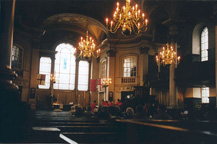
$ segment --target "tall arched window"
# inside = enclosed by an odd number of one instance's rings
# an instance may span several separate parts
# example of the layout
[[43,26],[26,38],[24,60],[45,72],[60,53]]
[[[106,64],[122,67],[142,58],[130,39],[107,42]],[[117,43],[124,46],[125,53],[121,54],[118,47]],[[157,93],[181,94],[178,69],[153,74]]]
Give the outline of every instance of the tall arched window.
[[54,85],[54,89],[59,89],[74,90],[75,86],[75,65],[76,65],[74,53],[75,52],[75,48],[71,45],[66,43],[61,43],[63,44],[59,44],[56,48],[57,53],[55,56],[55,66],[56,82]]
[[86,91],[88,90],[88,86],[89,72],[89,63],[86,61],[80,61],[79,64],[79,68],[78,83],[78,90],[82,91]]
[[50,85],[50,80],[51,66],[51,58],[47,57],[41,57],[40,60],[39,74],[44,74],[46,75],[45,80],[45,85],[39,85],[37,86],[41,89],[49,89]]
[[136,75],[137,67],[137,63],[136,65],[137,61],[135,56],[129,56],[123,59],[123,77],[135,77]]
[[208,59],[208,28],[206,27],[202,30],[201,37],[201,61],[207,61]]

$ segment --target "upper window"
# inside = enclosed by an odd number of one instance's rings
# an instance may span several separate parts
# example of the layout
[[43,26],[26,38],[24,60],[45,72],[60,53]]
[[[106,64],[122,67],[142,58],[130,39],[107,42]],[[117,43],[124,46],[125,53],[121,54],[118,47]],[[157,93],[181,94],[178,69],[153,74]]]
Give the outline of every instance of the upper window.
[[46,75],[45,80],[45,85],[38,85],[38,87],[44,89],[48,89],[50,86],[50,80],[51,66],[51,58],[47,57],[41,57],[40,60],[39,74],[44,74]]
[[209,87],[204,87],[206,88],[202,88],[202,103],[209,103]]
[[78,90],[83,91],[84,91],[88,90],[88,86],[89,72],[89,63],[86,61],[80,61],[79,64],[79,68],[78,83]]
[[22,53],[23,53],[22,49],[14,45],[12,48],[12,68],[15,69],[13,68],[17,69],[21,69],[22,67]]
[[63,44],[59,44],[56,49],[57,53],[55,56],[55,66],[56,82],[54,85],[54,89],[61,89],[70,90],[74,90],[75,86],[75,65],[76,65],[74,53],[75,52],[75,48],[71,45],[66,43],[61,43]]
[[100,78],[106,78],[106,60],[103,60],[100,64]]
[[202,32],[201,35],[201,61],[207,61],[208,59],[208,29],[209,28],[205,27]]
[[137,64],[135,63],[137,63],[136,58],[135,56],[130,56],[128,57],[123,59],[123,77],[135,77],[136,75]]

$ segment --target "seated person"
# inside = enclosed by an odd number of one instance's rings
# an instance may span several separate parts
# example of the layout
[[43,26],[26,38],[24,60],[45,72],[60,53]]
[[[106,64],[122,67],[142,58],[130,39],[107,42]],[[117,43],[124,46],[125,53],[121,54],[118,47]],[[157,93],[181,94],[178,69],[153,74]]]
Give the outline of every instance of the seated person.
[[91,110],[91,107],[89,105],[87,108],[87,111],[84,112],[84,116],[89,117],[94,116],[94,114]]
[[153,119],[167,120],[172,119],[172,117],[168,115],[166,111],[166,107],[163,105],[159,105],[157,110],[157,114],[154,115]]

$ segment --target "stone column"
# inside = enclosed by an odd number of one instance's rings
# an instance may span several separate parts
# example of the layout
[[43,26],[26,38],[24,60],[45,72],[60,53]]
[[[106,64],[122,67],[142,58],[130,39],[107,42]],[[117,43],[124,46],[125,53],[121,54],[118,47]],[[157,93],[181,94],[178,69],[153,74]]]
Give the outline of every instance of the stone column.
[[20,101],[19,96],[18,87],[12,83],[12,79],[16,78],[16,74],[11,70],[11,54],[13,42],[14,23],[15,1],[16,0],[0,0],[0,103],[1,101],[0,108],[0,142],[7,143],[13,142],[14,141],[22,135],[24,130],[24,124],[29,125],[23,121],[27,122],[28,120],[25,121],[24,117],[26,118],[27,113],[24,108],[24,104]]
[[[114,83],[115,85],[115,54],[116,54],[114,50],[111,49],[107,51],[108,62],[107,65],[108,63],[107,69],[108,67],[108,71],[107,75],[110,79],[111,77],[112,85],[111,83],[108,87],[104,87],[107,88],[106,93],[106,100],[108,100],[108,92],[110,91],[114,92],[115,87]],[[114,93],[113,94],[113,101],[115,100]]]
[[[170,67],[169,82],[169,107],[172,108],[178,108],[178,102],[177,93],[175,79],[175,64],[171,64]],[[170,45],[171,46],[173,47],[176,52],[177,50],[177,42],[176,44],[173,40]]]
[[79,66],[79,62],[80,60],[78,57],[76,60],[76,66],[75,70],[76,68],[75,74],[76,78],[75,76],[75,104],[78,104],[78,80],[79,68],[78,70]]
[[[175,68],[176,68],[175,64],[171,64],[173,65],[170,65],[169,83],[169,108],[176,109],[174,108],[178,108],[178,103],[177,90],[175,80]],[[169,30],[170,46],[172,46],[175,51],[177,52],[177,39],[178,31],[178,27],[175,21],[169,20],[171,21],[168,21]]]
[[216,92],[216,108],[217,106],[217,4],[215,5],[214,6],[214,13],[215,27],[215,84],[216,90],[215,88]]
[[[54,77],[55,74],[54,71],[55,61],[55,55],[51,57],[51,73]],[[52,96],[53,98],[54,94],[54,88],[53,90],[54,81],[50,81],[51,97]]]
[[137,65],[137,71],[138,69],[139,67],[140,84],[140,86],[144,86],[144,83],[146,80],[144,76],[148,74],[148,55],[149,47],[144,47],[139,49],[140,51],[139,62],[138,64],[140,65]]
[[3,80],[12,80],[15,76],[15,75],[11,70],[11,54],[13,42],[14,23],[14,18],[15,4],[15,0],[7,0],[5,1],[0,1],[0,52],[0,79]]

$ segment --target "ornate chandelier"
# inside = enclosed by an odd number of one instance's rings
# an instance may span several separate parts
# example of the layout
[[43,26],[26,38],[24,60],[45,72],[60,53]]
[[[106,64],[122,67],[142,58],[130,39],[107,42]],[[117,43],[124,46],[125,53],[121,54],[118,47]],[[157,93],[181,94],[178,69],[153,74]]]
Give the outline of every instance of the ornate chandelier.
[[159,55],[160,56],[156,55],[156,61],[158,66],[160,66],[162,64],[163,66],[168,65],[175,64],[177,66],[178,63],[179,65],[181,57],[179,56],[177,56],[177,52],[174,51],[172,46],[170,47],[168,43],[166,48],[166,50],[164,46],[163,49],[159,54]]
[[81,38],[81,42],[80,40],[78,48],[80,51],[79,57],[85,58],[86,57],[90,58],[92,56],[96,58],[99,57],[100,53],[101,53],[101,49],[96,49],[96,46],[93,39],[91,39],[93,38],[88,36],[88,30],[86,33],[86,41],[82,36]]
[[110,23],[108,18],[106,18],[106,23],[108,31],[112,32],[110,33],[115,33],[121,26],[122,30],[122,33],[126,35],[127,34],[132,34],[132,32],[137,33],[137,34],[140,33],[141,29],[144,25],[145,27],[145,32],[147,29],[148,19],[145,19],[145,15],[143,12],[141,15],[141,11],[142,10],[138,9],[138,4],[134,5],[136,6],[131,7],[130,2],[130,0],[126,0],[126,6],[124,6],[121,8],[119,8],[119,2],[117,2],[117,6],[115,11],[113,15],[113,20],[110,21]]
[[110,84],[112,83],[111,78],[105,78],[103,79],[102,80],[102,86],[106,87]]

